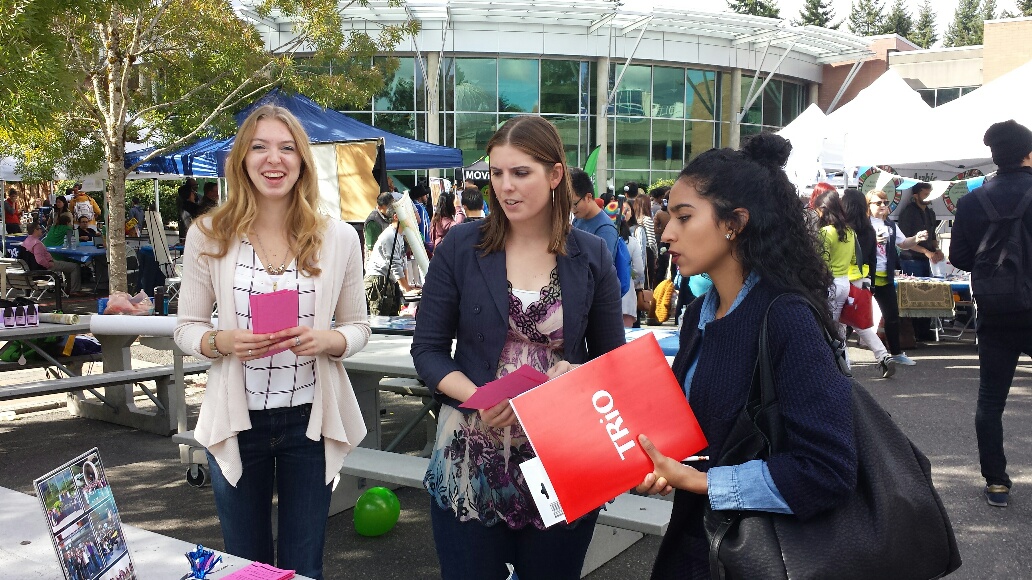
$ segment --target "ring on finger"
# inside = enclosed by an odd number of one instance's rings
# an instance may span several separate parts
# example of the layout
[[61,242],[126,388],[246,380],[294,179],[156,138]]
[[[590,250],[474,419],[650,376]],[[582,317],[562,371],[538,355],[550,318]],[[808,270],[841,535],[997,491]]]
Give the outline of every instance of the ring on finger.
[[247,354],[248,357],[252,356],[252,349],[248,349]]
[[295,337],[295,347],[300,347],[301,345],[301,341],[300,337]]

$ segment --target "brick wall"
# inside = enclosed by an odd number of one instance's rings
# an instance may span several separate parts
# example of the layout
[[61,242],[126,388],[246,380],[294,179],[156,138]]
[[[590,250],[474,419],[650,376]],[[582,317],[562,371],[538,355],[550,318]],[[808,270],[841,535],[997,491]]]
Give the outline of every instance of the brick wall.
[[[890,51],[901,51],[916,50],[915,46],[897,35],[871,37],[870,51],[876,56],[864,62],[845,92],[836,105],[836,109],[849,102],[862,90],[871,84],[888,69],[888,55]],[[818,106],[826,112],[852,68],[854,61],[830,64],[823,67],[822,80],[818,93]]]
[[990,21],[986,21],[984,32],[983,73],[984,83],[988,83],[994,79],[1032,60],[1032,17]]

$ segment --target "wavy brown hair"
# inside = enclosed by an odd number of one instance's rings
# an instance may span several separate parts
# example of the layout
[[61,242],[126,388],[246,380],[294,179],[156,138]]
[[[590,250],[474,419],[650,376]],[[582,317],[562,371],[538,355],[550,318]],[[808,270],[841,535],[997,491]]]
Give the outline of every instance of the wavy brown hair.
[[307,134],[297,119],[288,109],[268,104],[257,107],[242,123],[226,162],[228,197],[226,202],[210,213],[210,220],[202,220],[197,223],[203,233],[215,241],[217,250],[206,254],[218,258],[225,257],[231,244],[241,240],[254,223],[258,212],[259,194],[246,169],[245,160],[259,121],[266,119],[274,119],[285,123],[293,138],[301,161],[299,176],[291,192],[291,200],[284,219],[291,247],[295,251],[298,271],[307,276],[316,276],[321,272],[317,260],[322,242],[322,227],[327,219],[318,213],[318,188],[314,162]]
[[[573,193],[563,143],[554,125],[541,117],[521,116],[510,119],[492,136],[487,145],[487,155],[495,146],[510,145],[529,155],[544,166],[550,172],[556,163],[561,163],[564,176],[554,191],[551,215],[551,236],[548,251],[558,255],[566,255],[566,239],[572,227],[570,221],[571,204],[570,198]],[[476,247],[486,254],[502,250],[509,227],[509,221],[497,199],[492,182],[489,186],[488,197],[489,214],[482,222],[483,239]]]

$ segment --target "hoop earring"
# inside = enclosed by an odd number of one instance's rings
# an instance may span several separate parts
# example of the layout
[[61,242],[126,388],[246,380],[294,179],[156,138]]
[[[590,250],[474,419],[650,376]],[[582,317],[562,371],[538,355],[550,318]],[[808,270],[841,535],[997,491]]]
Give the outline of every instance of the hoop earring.
[[553,188],[551,191],[551,199],[553,206],[555,203],[555,191]]

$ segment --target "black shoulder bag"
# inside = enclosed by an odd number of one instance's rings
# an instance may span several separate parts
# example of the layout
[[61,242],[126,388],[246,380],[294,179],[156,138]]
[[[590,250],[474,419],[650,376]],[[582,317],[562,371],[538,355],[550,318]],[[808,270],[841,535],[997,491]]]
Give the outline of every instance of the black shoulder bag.
[[[843,504],[803,521],[794,516],[760,511],[713,511],[706,504],[704,523],[709,546],[711,576],[715,579],[755,578],[828,579],[930,579],[942,577],[959,568],[961,561],[949,517],[932,483],[929,462],[857,380],[851,380],[853,422],[857,455],[857,484],[854,492]],[[767,314],[759,336],[759,349],[749,402],[741,412],[714,466],[737,465],[753,459],[766,459],[783,445],[783,428],[767,341]],[[824,333],[843,369],[844,357],[843,345]]]

